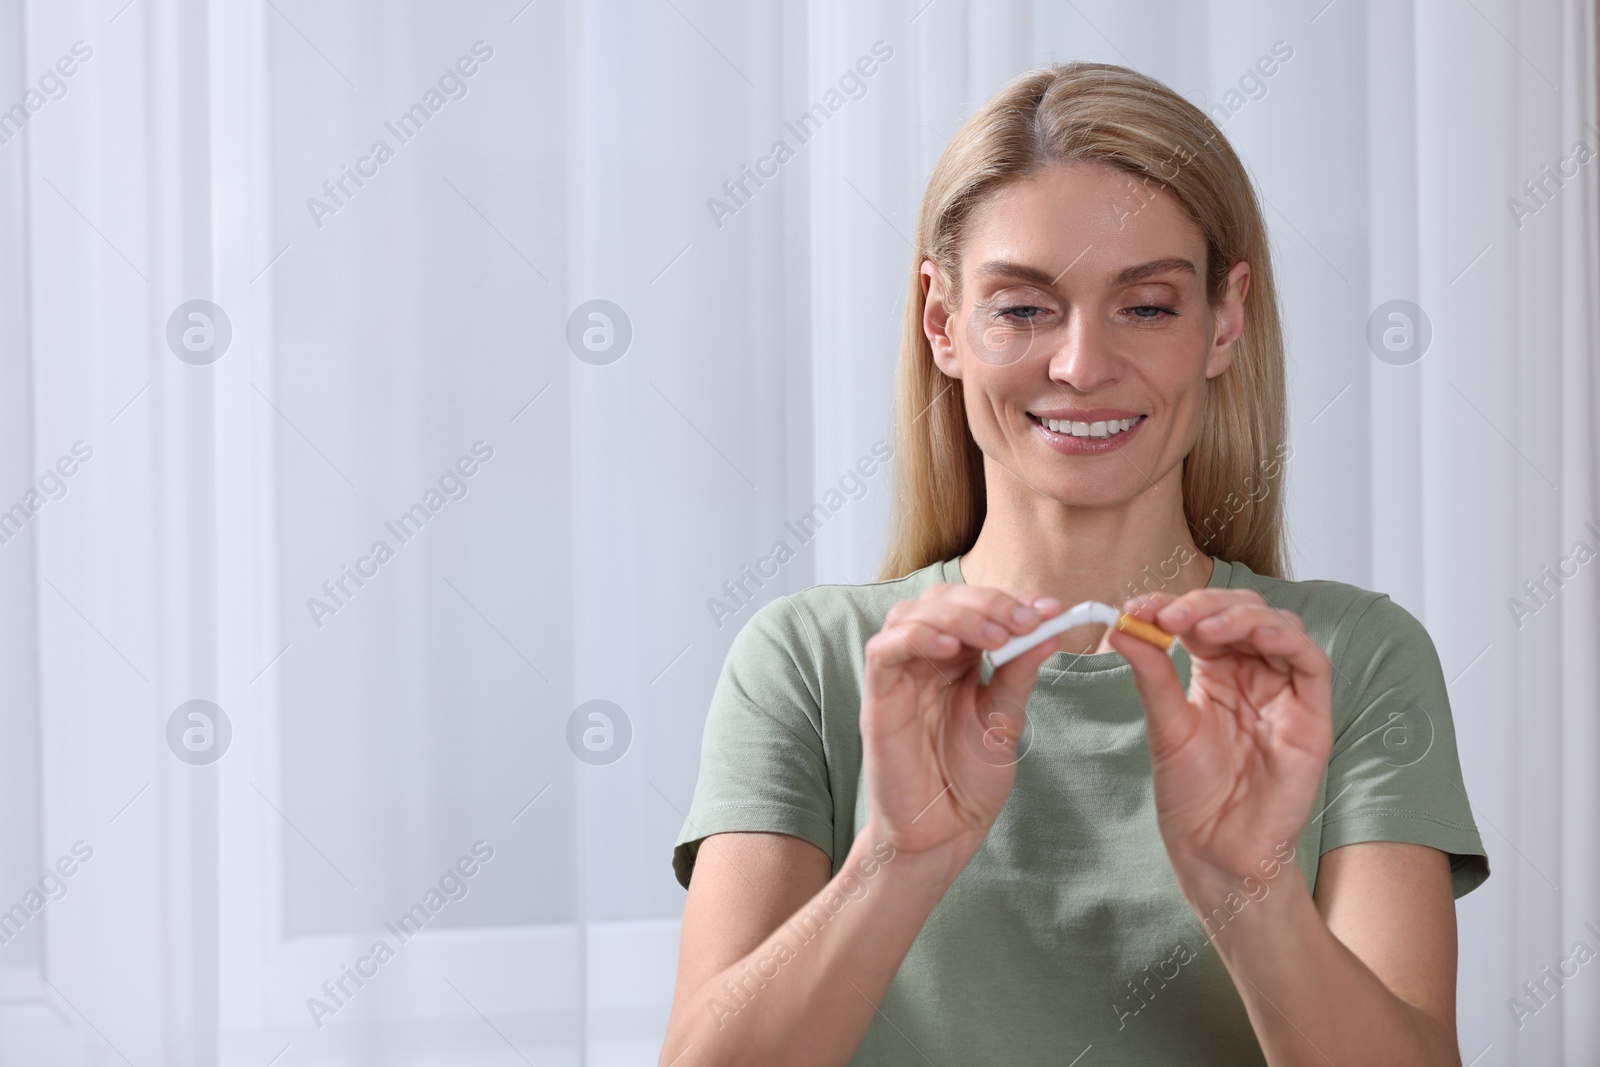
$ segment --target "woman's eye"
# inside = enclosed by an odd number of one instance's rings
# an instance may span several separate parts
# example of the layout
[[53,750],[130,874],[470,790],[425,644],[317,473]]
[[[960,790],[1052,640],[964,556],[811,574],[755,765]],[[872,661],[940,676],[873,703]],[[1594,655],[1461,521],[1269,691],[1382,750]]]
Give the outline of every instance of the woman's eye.
[[1010,321],[1023,322],[1031,322],[1044,310],[1036,306],[1019,305],[998,309],[996,316],[1003,319],[1014,316]]
[[1177,315],[1173,309],[1154,305],[1143,305],[1124,309],[1133,313],[1136,320],[1149,322],[1158,321],[1163,317]]

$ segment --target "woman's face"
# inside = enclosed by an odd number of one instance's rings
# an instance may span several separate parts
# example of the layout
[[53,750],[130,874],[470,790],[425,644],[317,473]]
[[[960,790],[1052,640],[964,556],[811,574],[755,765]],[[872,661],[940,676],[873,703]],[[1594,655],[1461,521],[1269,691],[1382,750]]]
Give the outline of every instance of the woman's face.
[[1110,506],[1128,501],[1176,470],[1197,439],[1208,380],[1226,371],[1241,328],[1250,267],[1235,264],[1222,307],[1211,308],[1205,294],[1205,244],[1199,229],[1171,193],[1107,165],[1057,165],[999,190],[975,210],[962,253],[962,303],[952,309],[931,260],[922,269],[927,298],[923,322],[941,371],[962,381],[970,430],[985,455],[1034,491],[1075,506]]

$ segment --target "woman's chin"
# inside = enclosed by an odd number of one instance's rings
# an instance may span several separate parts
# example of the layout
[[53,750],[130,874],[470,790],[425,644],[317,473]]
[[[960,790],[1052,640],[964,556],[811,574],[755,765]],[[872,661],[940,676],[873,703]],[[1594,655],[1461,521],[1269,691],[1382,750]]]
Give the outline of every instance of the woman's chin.
[[1077,479],[1063,480],[1058,475],[1053,479],[1047,478],[1035,483],[1043,493],[1062,505],[1075,508],[1115,509],[1127,505],[1143,491],[1149,488],[1148,484],[1136,477],[1137,485],[1119,477],[1104,481]]

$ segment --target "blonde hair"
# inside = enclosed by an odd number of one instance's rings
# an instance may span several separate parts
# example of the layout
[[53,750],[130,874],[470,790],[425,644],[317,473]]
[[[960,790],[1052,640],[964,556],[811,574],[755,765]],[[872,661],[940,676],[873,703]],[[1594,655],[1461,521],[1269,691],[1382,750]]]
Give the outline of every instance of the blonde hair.
[[1281,480],[1286,427],[1284,348],[1265,225],[1248,173],[1215,124],[1202,111],[1158,81],[1122,66],[1074,61],[1029,71],[1005,86],[959,129],[934,168],[921,206],[903,326],[895,407],[895,505],[889,543],[877,580],[889,580],[970,550],[987,514],[983,456],[966,423],[961,380],[947,378],[936,365],[922,323],[925,301],[920,272],[924,259],[935,262],[952,307],[961,302],[961,249],[974,208],[995,191],[1053,164],[1083,162],[1110,165],[1171,193],[1187,210],[1206,240],[1206,293],[1212,306],[1220,305],[1231,265],[1246,260],[1252,269],[1243,329],[1230,367],[1210,382],[1197,443],[1184,461],[1182,481],[1185,518],[1200,550],[1272,577],[1286,576]]

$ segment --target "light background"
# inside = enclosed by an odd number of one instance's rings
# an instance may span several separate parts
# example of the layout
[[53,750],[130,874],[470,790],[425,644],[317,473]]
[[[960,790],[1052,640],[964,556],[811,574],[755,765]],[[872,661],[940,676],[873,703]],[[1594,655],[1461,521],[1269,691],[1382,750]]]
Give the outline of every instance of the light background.
[[[1600,968],[1587,967],[1519,1031],[1505,1002],[1600,923],[1600,562],[1587,564],[1520,628],[1506,602],[1582,541],[1599,549],[1596,164],[1586,163],[1519,226],[1507,202],[1581,141],[1598,150],[1595,10],[1588,0],[1315,0],[1311,3],[629,2],[312,3],[307,0],[0,0],[0,109],[23,103],[27,122],[0,145],[0,509],[12,507],[77,440],[94,452],[0,549],[0,907],[9,907],[80,839],[94,854],[0,952],[0,1062],[71,1064],[653,1064],[667,1013],[682,897],[668,859],[694,784],[704,710],[729,642],[755,605],[716,625],[707,606],[889,432],[888,413],[915,211],[933,161],[962,120],[1009,78],[1039,62],[1082,58],[1133,65],[1205,106],[1239,102],[1221,125],[1259,184],[1273,241],[1289,344],[1292,459],[1286,487],[1295,572],[1384,590],[1427,623],[1449,677],[1464,770],[1494,876],[1460,904],[1462,1057],[1483,1066],[1600,1060]],[[884,540],[889,472],[879,472],[760,593],[757,602],[819,582],[872,580]],[[305,1005],[480,839],[495,850],[468,887],[320,1029]],[[176,760],[165,735],[174,708],[197,697],[221,705],[234,731],[223,758],[202,768]],[[1368,316],[1392,298],[1420,304],[1434,335],[1421,361],[1391,366],[1367,348]],[[181,362],[165,338],[175,308],[197,298],[221,305],[233,339],[215,363]],[[568,747],[568,717],[595,698],[622,708],[632,736],[616,763],[588,766]],[[570,318],[593,299],[620,307],[633,340],[612,363],[585,362],[566,342]],[[408,544],[384,530],[481,440],[494,454]],[[406,144],[386,129],[481,39],[493,54]],[[893,53],[803,146],[787,128],[880,40]],[[706,203],[783,137],[797,153],[732,215],[717,219]],[[334,613],[315,620],[306,603],[383,537],[397,552]],[[316,218],[306,204],[382,138],[396,151],[335,213]],[[25,94],[79,40],[94,52],[36,112]],[[1279,40],[1294,50],[1271,78],[1241,82]]]

